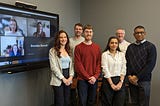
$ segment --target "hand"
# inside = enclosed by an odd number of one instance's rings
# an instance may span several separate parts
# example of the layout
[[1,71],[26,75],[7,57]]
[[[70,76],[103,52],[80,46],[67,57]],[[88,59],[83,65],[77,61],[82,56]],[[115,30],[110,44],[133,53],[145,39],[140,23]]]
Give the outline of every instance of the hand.
[[129,75],[128,78],[130,83],[137,86],[138,85],[137,81],[138,83],[138,77],[134,75],[133,76]]
[[68,86],[71,84],[70,80],[69,80],[65,78],[62,79],[62,80],[65,85]]
[[67,81],[66,85],[69,86],[72,82],[73,77],[71,75],[67,80]]
[[62,80],[65,85],[67,83],[67,79],[64,77]]
[[112,83],[111,85],[110,83],[111,88],[115,91],[118,91],[118,89],[116,85]]
[[71,75],[68,79],[68,80],[71,84],[72,82],[73,77]]
[[116,85],[117,90],[120,90],[123,84],[121,81]]
[[136,85],[137,87],[138,83],[138,77],[134,75],[132,77],[133,81],[132,79],[134,85]]
[[96,78],[93,76],[91,77],[90,77],[88,82],[91,84],[94,84],[96,82]]

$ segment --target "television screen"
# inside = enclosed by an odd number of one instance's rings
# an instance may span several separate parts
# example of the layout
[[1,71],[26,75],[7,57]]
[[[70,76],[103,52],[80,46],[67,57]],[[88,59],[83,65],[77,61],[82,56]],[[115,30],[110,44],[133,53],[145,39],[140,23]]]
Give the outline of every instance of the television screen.
[[52,47],[53,43],[53,39],[56,33],[58,32],[59,28],[59,16],[60,15],[51,13],[28,9],[21,8],[14,6],[6,4],[0,3],[0,71],[3,72],[17,72],[30,70],[44,67],[48,66],[48,57],[49,49]]

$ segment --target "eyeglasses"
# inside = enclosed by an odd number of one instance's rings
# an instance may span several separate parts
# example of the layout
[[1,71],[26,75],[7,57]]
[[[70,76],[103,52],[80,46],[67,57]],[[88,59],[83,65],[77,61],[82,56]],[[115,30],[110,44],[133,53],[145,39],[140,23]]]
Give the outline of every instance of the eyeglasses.
[[135,35],[140,35],[138,34],[144,35],[146,33],[144,32],[134,32]]

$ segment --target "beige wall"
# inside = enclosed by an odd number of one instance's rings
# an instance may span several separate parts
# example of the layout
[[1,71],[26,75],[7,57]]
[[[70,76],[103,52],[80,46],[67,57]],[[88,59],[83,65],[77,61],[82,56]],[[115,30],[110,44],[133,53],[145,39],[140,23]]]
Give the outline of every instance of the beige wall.
[[156,45],[158,54],[157,63],[153,73],[152,80],[151,101],[150,106],[159,106],[160,104],[159,97],[158,92],[159,94],[160,84],[159,86],[160,78],[160,70],[159,72],[160,66],[160,59],[159,55],[160,49],[160,42],[159,38],[160,30],[159,26],[160,24],[160,15],[158,11],[160,10],[160,5],[159,7],[160,1],[158,0],[81,0],[81,22],[85,24],[88,23],[93,25],[94,27],[94,41],[98,43],[102,48],[103,50],[106,45],[108,39],[110,35],[114,35],[115,33],[116,28],[121,27],[126,29],[126,39],[132,42],[134,41],[134,38],[132,34],[133,32],[134,27],[138,25],[144,25],[146,29],[147,33],[147,37],[146,35],[147,40],[151,41],[152,42]]

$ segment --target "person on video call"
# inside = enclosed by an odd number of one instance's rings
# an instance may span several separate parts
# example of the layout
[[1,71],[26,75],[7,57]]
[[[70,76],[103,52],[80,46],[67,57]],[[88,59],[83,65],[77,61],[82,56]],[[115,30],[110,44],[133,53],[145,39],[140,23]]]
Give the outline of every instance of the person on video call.
[[9,51],[9,56],[21,56],[21,52],[17,45],[18,44],[14,44],[12,47],[10,53]]
[[43,27],[41,22],[38,22],[37,24],[37,28],[36,32],[33,33],[33,36],[36,37],[46,37],[45,31],[44,33],[43,31]]
[[18,26],[17,21],[13,18],[11,18],[9,24],[9,30],[7,30],[5,31],[5,35],[14,36],[23,36],[23,34],[18,30]]

